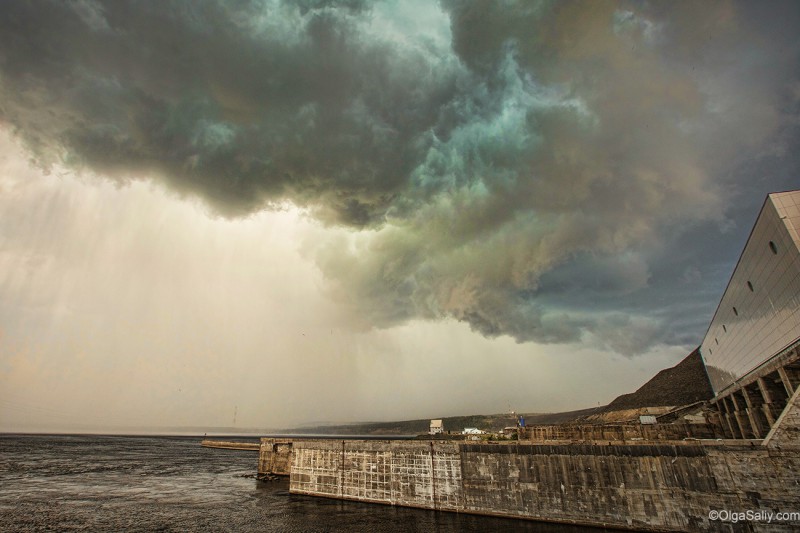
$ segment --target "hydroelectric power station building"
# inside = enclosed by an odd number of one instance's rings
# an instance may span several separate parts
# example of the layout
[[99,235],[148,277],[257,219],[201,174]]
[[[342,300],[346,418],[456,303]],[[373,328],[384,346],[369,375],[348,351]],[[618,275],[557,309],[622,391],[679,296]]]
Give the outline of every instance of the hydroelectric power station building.
[[[645,531],[786,532],[800,530],[800,301],[800,190],[768,195],[699,349],[670,371],[688,362],[696,363],[705,398],[656,416],[656,424],[640,424],[638,418],[622,423],[581,423],[519,427],[519,440],[502,442],[427,439],[419,440],[286,439],[262,438],[259,453],[259,473],[289,475],[290,493],[445,511]],[[703,367],[713,389],[713,398],[703,375]]]
[[800,190],[768,195],[703,340],[700,349],[715,396],[714,405],[720,414],[723,431],[728,438],[765,438],[786,406],[788,400],[800,384],[800,363],[798,359],[798,345],[800,341]]

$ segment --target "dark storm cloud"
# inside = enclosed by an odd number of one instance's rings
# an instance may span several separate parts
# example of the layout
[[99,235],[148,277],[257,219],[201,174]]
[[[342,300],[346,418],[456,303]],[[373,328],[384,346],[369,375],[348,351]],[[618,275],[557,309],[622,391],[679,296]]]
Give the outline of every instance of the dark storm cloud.
[[[6,2],[0,22],[0,112],[42,164],[61,163],[106,174],[122,181],[144,175],[163,180],[180,193],[199,196],[225,216],[241,216],[286,200],[308,208],[318,219],[343,227],[340,237],[306,248],[328,278],[330,292],[367,327],[391,325],[413,318],[455,317],[487,336],[508,334],[520,341],[559,342],[590,340],[626,354],[640,353],[657,343],[695,344],[714,303],[697,304],[719,257],[708,253],[705,240],[739,243],[719,236],[731,225],[729,204],[744,190],[762,198],[777,181],[766,178],[758,188],[741,169],[748,159],[767,158],[780,168],[792,164],[786,148],[796,139],[798,85],[797,7],[787,3],[759,8],[723,3],[442,2],[443,12],[415,19],[417,6],[360,2],[83,2]],[[685,254],[687,232],[703,237]],[[687,311],[700,323],[685,332]],[[749,226],[754,213],[743,213],[739,225]]]
[[325,204],[341,222],[362,225],[380,217],[392,195],[402,188],[417,156],[417,135],[431,127],[437,110],[454,92],[454,75],[421,47],[401,53],[365,35],[359,3],[303,3],[286,6],[257,3],[117,2],[102,4],[88,0],[79,2],[8,3],[2,21],[4,119],[18,129],[44,162],[61,160],[118,175],[131,175],[144,170],[157,173],[178,189],[200,195],[225,215],[241,215],[262,208],[265,202],[287,198],[302,204]]

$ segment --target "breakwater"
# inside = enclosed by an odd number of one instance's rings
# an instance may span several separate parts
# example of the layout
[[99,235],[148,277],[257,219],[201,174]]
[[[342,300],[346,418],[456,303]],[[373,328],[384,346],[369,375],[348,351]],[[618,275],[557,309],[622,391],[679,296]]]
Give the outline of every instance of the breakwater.
[[261,447],[260,443],[231,441],[218,441],[205,439],[201,441],[201,446],[211,448],[254,451],[260,451]]

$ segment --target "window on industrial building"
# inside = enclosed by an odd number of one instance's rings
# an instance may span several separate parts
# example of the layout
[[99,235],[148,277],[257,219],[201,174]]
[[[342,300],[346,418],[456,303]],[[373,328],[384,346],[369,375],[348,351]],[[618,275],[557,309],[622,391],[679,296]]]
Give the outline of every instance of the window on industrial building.
[[769,247],[773,253],[777,255],[777,248],[776,244],[773,241],[769,241]]
[[754,290],[752,283],[748,280],[747,283],[747,285],[750,291],[753,292]]

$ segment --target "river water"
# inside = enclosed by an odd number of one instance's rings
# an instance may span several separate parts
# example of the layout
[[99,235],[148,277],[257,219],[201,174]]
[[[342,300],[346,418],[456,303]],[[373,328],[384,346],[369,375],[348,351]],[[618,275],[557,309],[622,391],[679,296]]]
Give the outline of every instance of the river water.
[[354,531],[387,532],[529,531],[543,533],[571,533],[579,531],[600,531],[593,529],[333,500],[288,494],[288,480],[260,482],[250,477],[257,469],[257,452],[210,449],[199,446],[200,437],[95,436],[41,435],[0,435],[0,531],[136,531],[349,532]]

